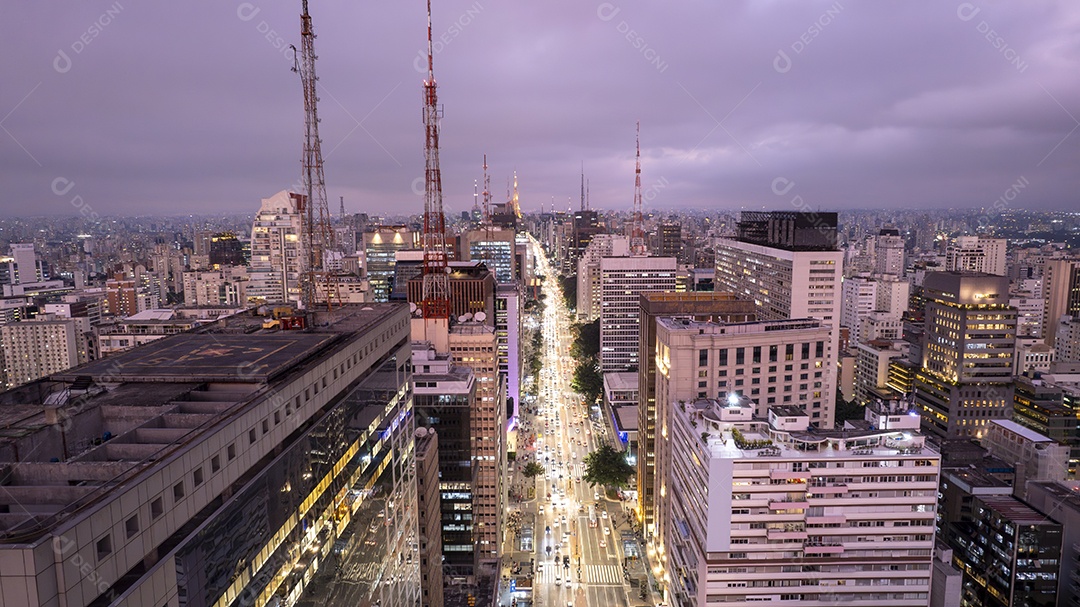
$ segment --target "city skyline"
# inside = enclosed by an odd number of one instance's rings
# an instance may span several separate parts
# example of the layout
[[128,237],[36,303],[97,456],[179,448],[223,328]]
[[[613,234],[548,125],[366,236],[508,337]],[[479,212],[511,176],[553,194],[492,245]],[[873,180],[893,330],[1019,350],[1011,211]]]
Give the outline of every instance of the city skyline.
[[[488,153],[495,202],[516,170],[525,211],[579,206],[582,162],[593,208],[627,209],[633,199],[634,121],[642,122],[642,181],[646,207],[675,208],[828,210],[877,207],[1070,209],[1080,180],[1073,168],[1080,159],[1080,90],[1075,81],[1080,8],[1062,0],[1004,6],[923,2],[884,6],[834,2],[767,2],[684,8],[634,2],[506,4],[477,0],[434,4],[435,72],[445,113],[442,123],[443,200],[448,215],[473,208],[473,180],[482,180],[482,155]],[[0,154],[4,189],[0,215],[131,215],[255,211],[257,200],[299,185],[304,106],[289,44],[298,44],[300,3],[210,3],[160,9],[119,1],[59,9],[54,4],[23,6],[3,36],[19,59],[0,68]],[[311,4],[319,63],[323,141],[330,207],[336,211],[341,195],[349,212],[421,212],[423,201],[423,135],[420,91],[424,74],[424,6],[418,2],[356,7],[334,1]]]

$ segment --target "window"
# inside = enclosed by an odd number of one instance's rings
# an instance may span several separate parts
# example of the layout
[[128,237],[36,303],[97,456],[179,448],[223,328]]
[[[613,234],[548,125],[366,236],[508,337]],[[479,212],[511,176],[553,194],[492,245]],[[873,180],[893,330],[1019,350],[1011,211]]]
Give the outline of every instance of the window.
[[279,424],[280,424],[280,411],[275,411],[274,414],[274,422],[275,426]]
[[96,543],[97,558],[100,560],[108,556],[112,552],[111,537],[110,535],[106,535],[100,539]]
[[819,358],[824,356],[824,341],[817,341],[815,345],[815,356]]
[[777,362],[778,350],[778,345],[771,345],[769,349],[769,362]]
[[264,419],[261,424],[263,434],[268,433],[269,429],[269,420],[265,419]]
[[227,457],[230,462],[236,457],[236,453],[235,444],[230,444],[227,448]]
[[251,429],[249,432],[249,444],[254,444],[256,441],[257,436],[256,431],[255,429]]
[[789,361],[793,360],[794,354],[794,344],[787,344],[785,350],[785,361]]
[[211,458],[211,467],[212,473],[217,473],[220,469],[220,456],[216,455]]
[[163,498],[159,496],[151,502],[150,510],[152,519],[157,519],[162,515],[164,510],[163,505]]
[[802,344],[801,351],[801,359],[804,360],[809,359],[810,355],[810,344],[811,343],[807,342]]
[[699,349],[699,357],[698,366],[707,366],[708,362],[708,349]]
[[179,501],[184,498],[185,494],[185,489],[182,481],[174,485],[173,490],[174,500]]
[[761,358],[762,350],[761,346],[755,346],[753,349],[753,363],[757,364],[761,363]]
[[728,363],[728,349],[719,349],[719,361],[718,366],[726,366]]
[[745,348],[740,347],[736,349],[736,364],[741,365],[745,364]]
[[139,533],[139,526],[138,515],[134,515],[128,519],[125,523],[126,538],[130,539]]
[[202,484],[204,477],[203,469],[201,466],[196,468],[193,472],[193,485],[196,487]]

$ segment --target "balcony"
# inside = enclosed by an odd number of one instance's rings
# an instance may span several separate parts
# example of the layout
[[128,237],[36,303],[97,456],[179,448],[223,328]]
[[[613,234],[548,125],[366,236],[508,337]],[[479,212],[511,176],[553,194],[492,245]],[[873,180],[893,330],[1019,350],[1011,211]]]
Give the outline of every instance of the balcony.
[[805,554],[841,554],[845,551],[843,545],[836,543],[807,542],[803,548]]
[[810,471],[796,471],[777,469],[769,469],[769,478],[772,480],[783,480],[800,479],[804,482],[811,477]]
[[804,530],[800,531],[777,529],[767,529],[767,540],[801,541],[804,540],[808,537],[808,533]]
[[843,524],[847,522],[846,515],[838,514],[839,515],[817,516],[807,516],[806,521],[807,525],[816,524]]
[[805,509],[809,507],[809,504],[805,498],[802,499],[794,500],[770,501],[768,505],[770,510],[780,510]]

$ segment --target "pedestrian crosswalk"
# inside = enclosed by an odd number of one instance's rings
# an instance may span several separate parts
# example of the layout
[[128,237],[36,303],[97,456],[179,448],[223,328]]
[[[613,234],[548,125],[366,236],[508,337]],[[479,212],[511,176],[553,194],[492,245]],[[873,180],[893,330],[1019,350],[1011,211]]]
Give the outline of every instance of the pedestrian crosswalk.
[[588,584],[620,584],[624,583],[624,577],[620,568],[616,565],[585,565],[585,582]]

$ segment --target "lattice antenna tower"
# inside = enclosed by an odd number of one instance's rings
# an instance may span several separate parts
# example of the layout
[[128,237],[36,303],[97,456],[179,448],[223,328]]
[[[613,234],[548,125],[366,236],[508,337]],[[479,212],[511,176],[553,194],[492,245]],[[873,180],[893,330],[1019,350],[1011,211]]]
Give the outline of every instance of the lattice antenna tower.
[[586,198],[586,192],[585,179],[583,167],[583,163],[582,161],[581,172],[581,186],[580,211],[587,211]]
[[325,257],[327,252],[334,250],[334,234],[327,202],[321,145],[318,129],[319,120],[317,112],[317,78],[315,67],[314,34],[307,0],[303,0],[301,20],[301,48],[298,57],[294,46],[294,71],[300,75],[303,89],[305,114],[305,139],[302,166],[307,208],[302,240],[304,271],[301,278],[301,299],[305,308],[311,310],[317,302],[317,285],[320,279],[326,279],[327,303],[332,299],[329,273],[325,271]]
[[423,229],[423,263],[421,311],[424,319],[450,319],[450,294],[446,246],[445,223],[442,200],[441,173],[439,159],[439,121],[441,114],[437,98],[437,87],[433,70],[433,59],[431,1],[427,1],[428,24],[428,75],[423,85],[424,107],[423,120],[426,132],[425,149],[425,199]]
[[491,193],[490,190],[490,177],[488,173],[488,165],[486,159],[486,154],[484,154],[483,161],[483,178],[484,188],[482,194],[483,224],[487,232],[487,237],[490,241],[492,237]]
[[641,174],[640,141],[640,122],[637,123],[636,150],[635,187],[633,205],[633,216],[631,234],[631,252],[635,255],[645,255],[644,229],[643,231],[642,205]]

